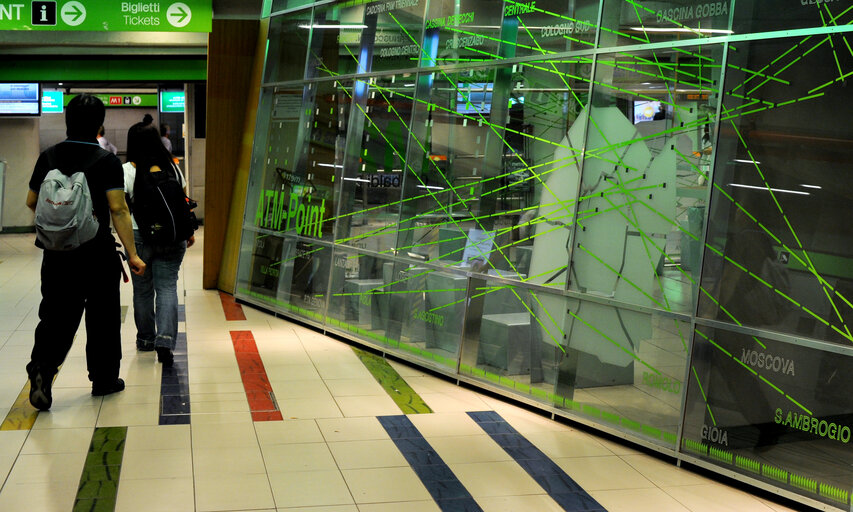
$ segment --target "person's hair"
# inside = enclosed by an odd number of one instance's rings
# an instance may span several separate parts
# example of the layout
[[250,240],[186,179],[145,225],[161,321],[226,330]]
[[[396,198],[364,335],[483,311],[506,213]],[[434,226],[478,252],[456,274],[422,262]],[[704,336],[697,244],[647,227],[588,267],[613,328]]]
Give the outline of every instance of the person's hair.
[[143,124],[151,124],[153,121],[153,117],[149,114],[146,113],[143,118],[142,123]]
[[105,108],[101,100],[94,96],[89,94],[81,94],[71,99],[65,110],[66,133],[69,138],[90,139],[94,139],[105,119]]
[[166,123],[161,123],[160,126],[160,136],[163,137],[167,136],[169,132],[170,126]]
[[102,137],[105,135],[105,127],[102,125],[101,125],[98,131],[98,135]]
[[164,171],[171,170],[172,157],[161,141],[158,131],[152,124],[136,123],[128,130],[126,160],[135,164],[137,173],[148,170],[155,165]]

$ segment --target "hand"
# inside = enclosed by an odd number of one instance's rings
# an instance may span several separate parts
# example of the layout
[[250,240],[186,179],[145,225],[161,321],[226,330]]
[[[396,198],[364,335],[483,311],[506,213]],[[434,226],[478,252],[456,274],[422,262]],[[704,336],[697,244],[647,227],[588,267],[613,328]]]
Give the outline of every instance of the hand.
[[133,273],[140,276],[144,274],[147,266],[145,262],[137,255],[135,255],[128,258],[128,265]]
[[187,248],[191,247],[194,243],[195,242],[195,238],[193,234],[187,241]]

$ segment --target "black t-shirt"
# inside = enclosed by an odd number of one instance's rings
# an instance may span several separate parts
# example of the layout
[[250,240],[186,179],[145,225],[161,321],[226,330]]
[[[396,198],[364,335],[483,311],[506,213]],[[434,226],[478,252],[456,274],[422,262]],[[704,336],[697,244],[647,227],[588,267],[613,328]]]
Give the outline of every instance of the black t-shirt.
[[[121,162],[115,155],[102,149],[93,137],[92,141],[77,141],[67,140],[58,144],[52,148],[54,150],[53,167],[49,164],[46,152],[42,153],[36,163],[29,185],[30,189],[37,194],[47,173],[54,168],[58,168],[62,172],[67,175],[83,170],[90,190],[95,215],[99,223],[99,229],[97,238],[110,237],[110,212],[106,192],[110,190],[124,190],[124,176]],[[80,169],[81,165],[97,159],[96,163],[87,169]]]

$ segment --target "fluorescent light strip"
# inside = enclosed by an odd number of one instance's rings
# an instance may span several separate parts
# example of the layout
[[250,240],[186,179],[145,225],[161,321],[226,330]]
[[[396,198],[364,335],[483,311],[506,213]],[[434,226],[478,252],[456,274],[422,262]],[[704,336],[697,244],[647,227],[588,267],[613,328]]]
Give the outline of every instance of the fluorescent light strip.
[[801,184],[799,185],[805,188],[816,189],[818,189],[819,190],[823,188],[820,186],[805,184]]
[[758,165],[762,163],[760,161],[756,161],[741,159],[734,159],[733,162],[749,164],[754,164]]
[[[808,192],[799,191],[784,189],[770,188],[770,190],[774,192],[795,194],[798,195],[810,195],[810,193]],[[765,191],[769,190],[765,187],[740,184],[730,183],[729,186],[734,187],[744,188]]]
[[342,165],[338,165],[322,163],[318,163],[315,165],[325,167],[341,168],[343,167]]
[[418,185],[417,188],[421,188],[439,190],[444,190],[444,187],[436,186],[430,186]]
[[351,181],[365,183],[370,183],[370,180],[363,179],[357,178],[343,178],[343,180],[347,181]]
[[299,25],[299,28],[309,29],[313,28],[318,29],[366,29],[368,25],[324,25]]
[[722,29],[676,28],[654,27],[630,27],[631,30],[642,32],[666,32],[679,33],[683,32],[692,33],[708,33],[733,34],[735,31]]

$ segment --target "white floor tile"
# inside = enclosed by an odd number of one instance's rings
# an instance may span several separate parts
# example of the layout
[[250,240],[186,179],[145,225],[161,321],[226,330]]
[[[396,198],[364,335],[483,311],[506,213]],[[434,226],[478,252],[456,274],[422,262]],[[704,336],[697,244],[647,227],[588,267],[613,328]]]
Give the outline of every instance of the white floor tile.
[[308,507],[336,505],[352,505],[354,501],[341,472],[336,470],[276,473],[269,473],[269,481],[274,493],[276,506],[280,509],[297,508],[304,510]]

